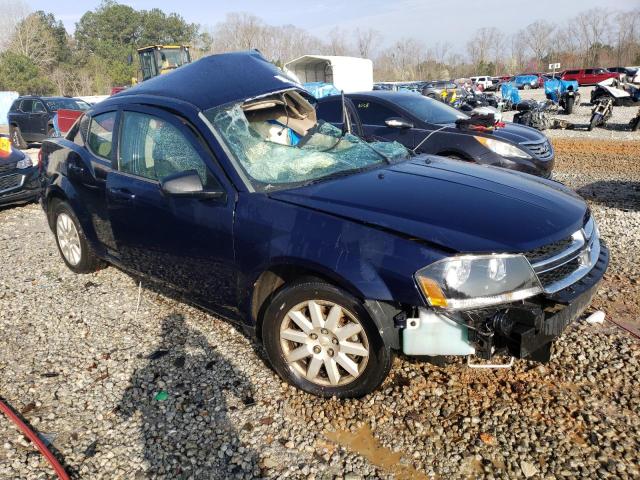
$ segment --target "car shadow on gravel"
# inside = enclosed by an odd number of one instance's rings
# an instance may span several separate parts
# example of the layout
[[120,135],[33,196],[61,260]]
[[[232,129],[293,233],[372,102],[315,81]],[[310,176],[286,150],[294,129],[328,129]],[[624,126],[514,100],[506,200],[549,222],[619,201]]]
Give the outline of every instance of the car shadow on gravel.
[[230,412],[253,405],[253,386],[247,377],[237,370],[207,340],[205,336],[187,325],[182,314],[172,314],[162,320],[162,334],[156,350],[143,357],[145,365],[135,371],[117,409],[124,419],[136,422],[139,427],[141,440],[144,444],[144,458],[148,466],[145,471],[133,472],[131,478],[220,479],[245,476],[256,469],[259,455],[241,442],[236,428],[229,416]]
[[601,180],[586,185],[577,189],[577,193],[586,199],[604,206],[618,209],[624,211],[640,211],[640,182],[613,180]]

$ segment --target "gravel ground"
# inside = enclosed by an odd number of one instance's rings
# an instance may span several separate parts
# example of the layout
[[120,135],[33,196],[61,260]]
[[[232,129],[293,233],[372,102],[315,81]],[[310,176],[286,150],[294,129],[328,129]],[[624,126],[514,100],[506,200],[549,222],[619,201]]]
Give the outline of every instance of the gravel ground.
[[[321,400],[287,387],[265,364],[262,350],[226,323],[143,284],[138,308],[138,282],[111,266],[84,277],[72,274],[63,264],[38,205],[0,209],[0,305],[0,394],[49,442],[74,478],[90,479],[195,478],[420,478],[439,477],[462,478],[640,478],[640,343],[613,324],[591,325],[581,320],[569,328],[556,347],[552,361],[544,366],[520,360],[511,370],[486,371],[470,370],[460,360],[444,367],[397,357],[392,373],[380,390],[360,400]],[[640,326],[640,166],[640,142],[580,142],[570,139],[554,139],[558,160],[557,177],[586,195],[612,252],[612,266],[594,304],[616,320]],[[52,479],[48,465],[9,422],[0,417],[0,479]]]
[[[581,95],[580,105],[576,105],[572,114],[568,115],[560,113],[551,117],[574,123],[575,128],[563,130],[557,129],[545,130],[545,134],[551,138],[607,139],[612,140],[640,140],[640,131],[633,132],[629,130],[628,125],[631,119],[637,115],[640,104],[633,107],[614,106],[612,117],[605,126],[596,127],[591,133],[587,130],[590,120],[592,107],[589,103],[591,92],[594,87],[580,87],[579,91]],[[545,94],[543,89],[520,90],[521,99],[533,99],[539,101],[545,100]],[[515,111],[504,112],[504,120],[512,121]]]

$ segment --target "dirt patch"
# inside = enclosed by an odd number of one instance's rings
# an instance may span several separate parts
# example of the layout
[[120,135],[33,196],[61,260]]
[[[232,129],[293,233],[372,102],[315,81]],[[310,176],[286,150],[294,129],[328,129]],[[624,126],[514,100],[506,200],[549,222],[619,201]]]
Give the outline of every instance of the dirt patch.
[[388,472],[393,474],[395,478],[399,480],[425,479],[429,478],[425,474],[416,470],[413,466],[401,463],[402,458],[402,454],[391,450],[381,445],[379,441],[375,438],[369,426],[365,425],[354,433],[348,430],[338,431],[329,431],[324,433],[327,438],[343,447],[363,456],[373,464],[378,466]]
[[584,172],[589,174],[622,175],[629,179],[640,179],[640,141],[601,140],[566,138],[553,138],[552,142],[556,153],[556,170],[574,173]]

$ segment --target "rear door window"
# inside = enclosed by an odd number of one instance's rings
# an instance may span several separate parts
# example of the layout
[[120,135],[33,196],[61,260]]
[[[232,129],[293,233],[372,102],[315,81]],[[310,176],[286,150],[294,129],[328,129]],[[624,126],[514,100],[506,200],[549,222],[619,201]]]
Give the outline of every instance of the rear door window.
[[97,156],[107,160],[111,159],[112,148],[113,144],[113,133],[116,117],[116,112],[108,112],[94,116],[92,120],[90,126],[87,139],[87,144],[90,150]]
[[566,74],[571,75],[575,75],[579,73],[579,70],[568,70],[566,73]]
[[391,117],[396,117],[399,115],[389,108],[376,102],[368,100],[354,100],[355,106],[361,120],[364,125],[372,125],[385,126],[385,120]]
[[25,99],[24,101],[23,99],[20,108],[22,112],[28,113],[32,112],[33,106],[34,101],[30,99]]
[[204,186],[210,187],[217,183],[208,172],[206,165],[195,148],[177,127],[162,119],[152,115],[136,112],[124,112],[123,117],[119,150],[119,171],[153,180],[160,180],[174,174],[191,170],[195,170],[199,175]]

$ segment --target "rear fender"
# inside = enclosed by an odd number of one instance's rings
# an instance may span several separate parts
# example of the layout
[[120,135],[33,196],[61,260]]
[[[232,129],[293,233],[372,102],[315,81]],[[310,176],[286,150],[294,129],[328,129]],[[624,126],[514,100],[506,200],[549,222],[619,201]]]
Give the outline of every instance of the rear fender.
[[101,250],[89,210],[86,207],[81,201],[72,183],[64,175],[57,175],[50,184],[46,186],[43,198],[43,207],[46,213],[50,228],[53,230],[53,219],[50,211],[52,204],[56,199],[66,202],[71,208],[78,219],[85,236],[96,252],[100,252]]

